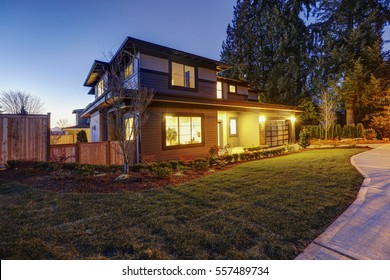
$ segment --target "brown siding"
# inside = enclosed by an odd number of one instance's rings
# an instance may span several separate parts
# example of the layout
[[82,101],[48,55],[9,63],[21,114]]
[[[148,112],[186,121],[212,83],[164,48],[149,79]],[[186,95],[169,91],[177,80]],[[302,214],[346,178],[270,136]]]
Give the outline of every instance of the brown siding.
[[49,129],[50,119],[50,115],[0,115],[0,139],[1,143],[0,152],[0,164],[4,164],[9,160],[38,160],[43,161],[48,159]]
[[145,70],[141,69],[141,84],[146,87],[154,90],[158,93],[168,93],[174,95],[181,95],[201,97],[208,98],[216,98],[216,81],[198,80],[198,92],[193,91],[179,90],[169,88],[169,74],[161,72]]
[[[217,117],[217,111],[215,110],[198,109],[194,108],[166,107],[160,107],[155,105],[149,109],[149,118],[143,126],[142,131],[141,154],[144,155],[150,156],[157,161],[177,160],[181,158],[181,156],[190,156],[194,158],[199,158],[207,156],[211,147],[218,144]],[[204,146],[198,147],[173,149],[163,151],[162,142],[162,121],[163,115],[168,113],[172,114],[175,113],[184,113],[189,114],[191,113],[204,115]]]
[[244,95],[242,95],[234,93],[229,93],[227,94],[227,98],[228,100],[241,101],[248,101],[248,96]]

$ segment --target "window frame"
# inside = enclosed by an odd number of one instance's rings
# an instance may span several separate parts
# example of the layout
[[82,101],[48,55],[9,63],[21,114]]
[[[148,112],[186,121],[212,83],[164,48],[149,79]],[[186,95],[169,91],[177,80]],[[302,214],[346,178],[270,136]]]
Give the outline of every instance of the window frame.
[[[205,146],[205,119],[204,114],[194,113],[176,113],[168,114],[168,113],[162,115],[162,150],[172,150],[188,148],[201,147]],[[184,117],[200,117],[201,119],[201,143],[184,144],[180,144],[168,146],[166,144],[166,116],[179,117],[177,118]],[[180,132],[181,131],[178,131],[178,137]]]
[[[223,99],[223,83],[221,81],[217,81],[216,86],[216,98],[219,99]],[[218,89],[218,84],[222,85],[221,86],[220,89]],[[219,91],[220,93],[220,98],[219,95]]]
[[[229,136],[230,138],[237,137],[238,137],[238,117],[229,117]],[[231,121],[234,120],[235,120],[235,127],[236,133],[234,134],[230,133],[232,132],[231,129]]]
[[99,97],[105,94],[105,82],[106,84],[104,77],[104,75],[96,84],[96,97]]
[[[134,74],[134,64],[133,62],[135,61],[131,61],[127,64],[126,65],[124,71],[124,79],[128,79],[130,76]],[[132,70],[130,74],[127,73],[127,71],[130,66],[131,66],[131,70]]]
[[[228,87],[228,92],[232,94],[237,94],[237,86],[232,84],[229,84]],[[231,87],[234,87],[234,91],[231,91]]]
[[[193,92],[197,92],[198,90],[198,67],[186,61],[174,60],[169,60],[169,73],[168,88],[171,89],[186,91]],[[181,64],[185,67],[186,66],[195,68],[194,69],[194,86],[193,88],[189,87],[174,85],[172,85],[173,71],[173,63]]]

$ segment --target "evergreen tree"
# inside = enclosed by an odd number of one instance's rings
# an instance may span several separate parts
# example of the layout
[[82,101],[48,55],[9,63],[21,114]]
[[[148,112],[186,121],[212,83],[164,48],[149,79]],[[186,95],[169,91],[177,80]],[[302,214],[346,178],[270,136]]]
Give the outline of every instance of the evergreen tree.
[[233,78],[245,79],[253,83],[261,93],[259,99],[262,102],[298,105],[307,94],[307,77],[310,71],[308,46],[309,38],[308,30],[300,15],[304,8],[308,9],[313,1],[308,0],[302,1],[272,0],[238,0],[234,12],[232,24],[227,27],[227,37],[222,46],[221,60],[235,66],[223,74]]
[[371,96],[363,89],[368,84],[377,82],[383,90],[389,82],[389,76],[386,69],[384,55],[381,51],[383,44],[382,38],[384,25],[389,22],[390,16],[389,8],[390,4],[389,0],[319,0],[315,13],[318,22],[310,26],[317,46],[315,58],[317,62],[315,80],[319,86],[326,86],[329,80],[338,81],[346,110],[347,124],[351,124],[357,121],[362,121],[370,110],[370,106],[362,101],[372,101],[378,97]]

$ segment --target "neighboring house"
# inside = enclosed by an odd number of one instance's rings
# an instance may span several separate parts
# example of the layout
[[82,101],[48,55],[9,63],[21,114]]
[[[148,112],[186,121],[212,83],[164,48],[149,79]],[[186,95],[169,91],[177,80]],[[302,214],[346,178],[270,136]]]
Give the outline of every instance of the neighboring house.
[[[155,44],[128,37],[119,49],[117,54],[124,51],[132,52],[136,49],[135,59],[124,66],[124,75],[128,78],[125,87],[136,88],[143,86],[156,91],[152,102],[148,109],[149,116],[142,128],[140,142],[140,154],[152,156],[158,161],[179,159],[183,156],[191,156],[195,158],[207,156],[211,147],[216,146],[223,148],[228,144],[233,147],[246,147],[262,145],[277,146],[295,142],[295,114],[299,111],[296,107],[281,105],[258,103],[258,93],[253,90],[248,82],[221,77],[218,73],[231,67],[225,63]],[[91,142],[110,140],[108,122],[103,109],[107,104],[107,94],[104,90],[105,72],[108,62],[95,61],[88,75],[84,85],[91,88],[88,94],[95,95],[95,100],[82,111],[82,117],[90,118]]]
[[84,110],[85,109],[76,109],[71,112],[76,115],[76,125],[74,126],[67,127],[63,128],[67,135],[75,135],[77,141],[77,135],[81,130],[85,131],[87,136],[88,142],[92,141],[91,140],[90,131],[90,123],[89,125],[90,119],[88,118],[82,118],[81,115]]

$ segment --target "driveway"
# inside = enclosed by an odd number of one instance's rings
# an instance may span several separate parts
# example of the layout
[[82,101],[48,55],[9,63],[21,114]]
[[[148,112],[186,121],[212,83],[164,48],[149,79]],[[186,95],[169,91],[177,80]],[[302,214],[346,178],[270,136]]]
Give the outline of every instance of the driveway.
[[366,152],[357,155],[351,158],[351,162],[365,177],[357,198],[351,206],[328,228],[303,251],[296,259],[310,260],[311,259],[333,260],[346,259],[359,259],[390,260],[390,144],[386,144]]

